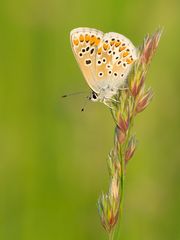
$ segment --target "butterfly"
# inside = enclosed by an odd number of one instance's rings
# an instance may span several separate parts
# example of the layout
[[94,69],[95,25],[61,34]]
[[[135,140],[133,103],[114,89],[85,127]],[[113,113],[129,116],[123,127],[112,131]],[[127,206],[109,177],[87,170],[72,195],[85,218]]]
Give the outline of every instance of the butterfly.
[[84,77],[92,91],[89,99],[93,101],[99,101],[104,103],[107,105],[108,101],[113,99],[113,97],[119,90],[127,87],[127,77],[131,69],[133,64],[137,58],[137,53],[136,49],[129,39],[122,35],[114,32],[104,33],[96,29],[88,28],[75,28],[70,33],[70,41],[73,53],[82,72]]

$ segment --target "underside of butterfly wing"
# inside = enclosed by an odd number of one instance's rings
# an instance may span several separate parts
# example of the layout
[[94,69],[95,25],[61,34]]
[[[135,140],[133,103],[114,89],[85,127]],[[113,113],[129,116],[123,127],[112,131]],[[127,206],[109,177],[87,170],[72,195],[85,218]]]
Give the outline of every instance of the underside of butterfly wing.
[[111,32],[105,34],[99,30],[88,28],[78,28],[71,31],[70,36],[71,44],[73,52],[83,74],[88,84],[93,91],[98,94],[98,99],[103,101],[103,99],[110,99],[121,88],[126,87],[127,83],[126,79],[129,72],[133,64],[137,57],[136,49],[129,39],[122,35],[117,33]]
[[126,79],[128,74],[131,69],[132,65],[136,59],[137,57],[136,49],[131,42],[131,41],[122,35],[117,33],[110,32],[105,34],[99,46],[97,51],[96,64],[96,79],[99,80],[100,85],[103,89],[107,87],[115,91],[122,87],[126,85]]
[[70,34],[70,40],[72,49],[76,59],[85,78],[89,86],[94,92],[99,93],[101,87],[97,81],[96,80],[96,75],[95,71],[96,65],[96,60],[97,50],[103,38],[104,33],[100,31],[95,29],[87,28],[78,28],[73,30],[72,30]]

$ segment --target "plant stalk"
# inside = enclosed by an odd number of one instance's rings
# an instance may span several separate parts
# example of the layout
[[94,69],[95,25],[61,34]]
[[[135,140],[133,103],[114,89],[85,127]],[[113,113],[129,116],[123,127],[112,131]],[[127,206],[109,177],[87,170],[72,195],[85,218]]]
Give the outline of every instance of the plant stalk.
[[120,143],[119,148],[119,158],[121,166],[121,174],[120,179],[121,185],[120,183],[121,191],[120,201],[119,210],[119,222],[117,232],[117,240],[121,239],[120,238],[120,230],[121,224],[120,224],[122,216],[123,211],[123,207],[124,193],[124,188],[125,172],[125,165],[124,167],[125,163],[122,149],[122,145]]
[[119,144],[119,159],[121,166],[121,173],[120,180],[121,184],[120,185],[121,189],[120,190],[121,194],[120,199],[119,216],[119,222],[117,232],[117,240],[120,240],[120,232],[121,222],[123,210],[124,194],[125,177],[125,154],[123,150],[126,150],[126,148],[128,144],[131,132],[131,131],[133,124],[133,119],[134,115],[133,115],[130,121],[129,127],[126,140],[123,148],[122,144]]

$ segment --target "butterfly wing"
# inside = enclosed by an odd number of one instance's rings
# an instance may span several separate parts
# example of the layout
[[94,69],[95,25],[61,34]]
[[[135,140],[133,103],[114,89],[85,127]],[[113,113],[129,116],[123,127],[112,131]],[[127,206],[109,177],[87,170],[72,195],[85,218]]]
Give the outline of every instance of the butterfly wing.
[[70,34],[70,40],[72,49],[75,57],[86,80],[89,86],[94,92],[99,93],[101,88],[101,86],[98,82],[96,78],[96,71],[95,73],[96,65],[96,59],[97,51],[101,42],[103,38],[104,33],[100,31],[95,29],[87,28],[78,28],[73,30],[72,30]]
[[124,36],[120,34],[112,32],[111,32],[104,34],[103,38],[97,49],[96,64],[96,68],[95,72],[96,80],[98,81],[101,88],[107,88],[107,86],[115,92],[121,87],[125,86],[127,76],[133,64],[137,57],[136,49],[129,39],[128,39]]
[[128,74],[131,69],[132,65],[137,57],[136,49],[129,39],[122,35],[117,33],[111,32],[105,34],[99,30],[88,28],[78,28],[71,31],[70,36],[71,46],[76,59],[85,78],[88,84],[92,90],[98,94],[102,94],[101,97],[109,98],[116,93],[118,89],[126,85],[126,79]]

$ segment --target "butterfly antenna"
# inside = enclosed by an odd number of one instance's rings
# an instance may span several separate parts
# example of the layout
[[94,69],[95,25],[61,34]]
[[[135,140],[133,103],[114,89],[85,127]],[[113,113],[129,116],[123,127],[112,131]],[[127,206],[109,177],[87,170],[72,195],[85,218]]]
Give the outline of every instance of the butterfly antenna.
[[82,107],[81,112],[84,112],[85,108],[89,102],[90,101],[90,97],[88,95],[86,99],[87,100],[85,100],[83,108]]
[[64,98],[75,95],[85,94],[87,92],[76,92],[74,93],[66,94],[61,97]]

